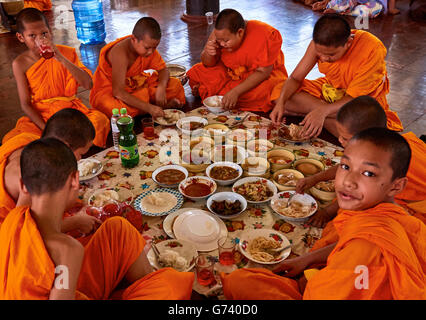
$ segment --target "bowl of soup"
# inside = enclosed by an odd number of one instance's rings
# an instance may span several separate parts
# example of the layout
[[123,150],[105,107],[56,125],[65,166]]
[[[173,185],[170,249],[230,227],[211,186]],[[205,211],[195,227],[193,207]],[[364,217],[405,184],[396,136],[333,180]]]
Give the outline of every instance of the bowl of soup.
[[295,159],[295,156],[293,152],[289,150],[285,149],[275,149],[268,152],[267,155],[268,162],[270,163],[271,167],[271,171],[274,172],[278,171],[278,170],[290,168]]
[[206,168],[211,164],[210,156],[211,158],[210,153],[206,152],[201,149],[197,150],[195,149],[190,151],[184,152],[180,151],[180,165],[185,168],[189,171],[195,173],[204,172]]
[[298,171],[302,172],[305,177],[313,175],[318,173],[323,170],[325,169],[324,165],[321,161],[314,159],[310,158],[306,158],[304,159],[300,159],[295,161],[293,165],[294,169],[298,170]]
[[281,191],[295,190],[297,182],[305,176],[300,172],[296,170],[292,169],[282,169],[277,171],[273,174],[272,179],[273,183],[277,186],[278,190]]
[[327,181],[321,181],[319,182],[310,189],[311,194],[316,198],[323,201],[331,201],[336,197],[334,180],[331,180]]
[[243,171],[241,167],[237,164],[232,162],[217,162],[212,164],[207,167],[206,172],[207,176],[211,178],[219,185],[224,186],[232,184],[242,176]]
[[226,125],[218,123],[214,123],[216,124],[210,124],[205,126],[204,128],[203,135],[210,138],[214,141],[215,145],[218,145],[224,143],[226,139],[226,135],[229,130],[230,130]]
[[265,178],[269,178],[270,174],[270,165],[266,158],[262,157],[247,157],[241,165],[244,171],[243,172],[243,176],[245,177],[256,176]]
[[152,173],[152,178],[156,183],[162,187],[169,188],[177,188],[180,182],[184,180],[188,177],[188,170],[182,166],[176,165],[167,165],[158,168]]
[[180,183],[178,188],[180,193],[186,197],[194,201],[203,199],[207,198],[215,192],[217,188],[216,182],[212,179],[208,177],[202,176],[194,176],[188,178],[184,180]]
[[191,116],[189,117],[181,118],[177,121],[176,125],[179,130],[181,130],[182,134],[189,136],[198,136],[202,134],[204,127],[208,124],[208,120],[204,118],[195,116]]

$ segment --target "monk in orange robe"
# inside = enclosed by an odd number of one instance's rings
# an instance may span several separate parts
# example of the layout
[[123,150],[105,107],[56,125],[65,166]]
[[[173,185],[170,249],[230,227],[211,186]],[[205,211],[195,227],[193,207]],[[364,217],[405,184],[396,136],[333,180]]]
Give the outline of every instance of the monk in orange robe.
[[37,9],[41,11],[48,11],[52,9],[52,5],[51,0],[24,0],[24,8],[33,8]]
[[216,20],[215,27],[208,40],[201,55],[201,62],[193,66],[187,73],[192,90],[194,95],[198,95],[203,99],[215,95],[223,95],[222,103],[224,107],[230,109],[237,108],[241,110],[267,112],[272,109],[272,101],[278,99],[280,92],[279,84],[287,79],[287,72],[284,65],[284,56],[281,49],[282,39],[280,32],[276,29],[265,23],[255,20],[245,21],[239,12],[232,9],[226,9],[220,12]]
[[[411,154],[409,145],[399,134],[384,128],[370,128],[358,134],[349,142],[336,175],[336,192],[340,210],[334,224],[339,236],[338,242],[302,256],[282,262],[275,272],[287,272],[285,276],[294,277],[304,271],[304,275],[299,279],[299,290],[304,299],[416,299],[425,300],[426,246],[422,240],[426,235],[426,226],[419,220],[409,215],[404,209],[393,203],[394,196],[403,189],[407,181],[406,174],[409,166]],[[221,274],[225,297],[236,299],[258,299],[272,299],[286,297],[293,299],[299,298],[294,290],[298,284],[295,280],[282,278],[278,275],[262,270],[249,270],[241,269],[228,275]],[[326,267],[320,270],[307,269],[311,264],[326,263]]]
[[[108,44],[101,50],[97,69],[94,76],[94,85],[90,94],[90,102],[93,107],[110,117],[114,108],[126,107],[131,116],[148,113],[155,117],[164,116],[163,107],[181,107],[186,101],[183,86],[177,78],[171,78],[165,63],[160,54],[156,49],[160,42],[161,36],[161,30],[157,21],[150,17],[144,17],[139,20],[134,27],[132,35],[120,38]],[[152,76],[147,70],[154,70]]]
[[[28,50],[16,58],[12,65],[13,71],[17,84],[22,109],[27,115],[19,119],[15,128],[5,135],[3,139],[3,144],[14,136],[24,132],[29,132],[40,136],[48,118],[59,110],[66,108],[74,108],[86,114],[96,129],[96,136],[93,144],[104,148],[110,128],[109,119],[101,112],[88,108],[76,97],[78,85],[90,90],[92,85],[91,72],[80,61],[74,48],[58,45],[54,45],[51,41],[52,36],[46,18],[38,9],[28,8],[22,10],[17,16],[18,39],[27,46]],[[43,43],[50,47],[54,56],[48,59],[42,57],[37,42]]]
[[[304,56],[288,79],[283,85],[280,96],[270,116],[272,121],[276,124],[280,123],[283,115],[291,115],[304,116],[303,121],[299,124],[303,126],[301,134],[306,137],[318,136],[324,127],[330,132],[337,137],[336,121],[335,117],[338,111],[344,104],[361,95],[368,95],[376,99],[386,112],[388,129],[402,131],[402,124],[396,113],[390,110],[385,96],[389,91],[389,84],[385,61],[386,49],[382,42],[369,32],[358,30],[351,30],[347,21],[338,14],[325,14],[315,24],[312,40]],[[319,71],[326,76],[315,80],[304,79],[317,63]]]
[[[20,195],[20,156],[23,149],[27,144],[39,138],[38,136],[30,133],[22,133],[12,138],[0,147],[0,227],[9,212],[16,206],[16,202],[20,196],[22,201],[22,195]],[[84,155],[92,145],[93,138],[95,137],[95,130],[89,119],[81,112],[75,109],[67,108],[59,111],[49,118],[42,135],[44,137],[53,137],[63,142],[70,147],[77,159],[81,159],[82,155]],[[65,213],[62,225],[62,232],[76,234],[79,241],[84,244],[90,240],[90,236],[80,237],[80,233],[89,234],[103,221],[89,215],[83,210],[73,214]]]
[[154,272],[144,252],[145,241],[136,229],[126,220],[121,217],[113,217],[102,224],[85,247],[71,237],[60,232],[62,216],[66,208],[73,204],[78,194],[79,184],[79,177],[76,160],[71,150],[62,142],[53,138],[42,138],[27,145],[22,152],[21,157],[22,194],[28,194],[31,199],[31,205],[22,205],[20,197],[16,208],[10,212],[0,228],[0,240],[2,244],[0,251],[0,299],[109,299],[118,285],[125,285],[126,289],[120,294],[123,299],[190,299],[194,277],[193,273],[176,271],[169,268]]

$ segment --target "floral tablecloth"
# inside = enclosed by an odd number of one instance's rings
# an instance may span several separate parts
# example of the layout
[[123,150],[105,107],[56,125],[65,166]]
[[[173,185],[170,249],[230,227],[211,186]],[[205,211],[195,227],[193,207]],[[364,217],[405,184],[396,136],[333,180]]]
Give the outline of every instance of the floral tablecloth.
[[[138,140],[140,159],[139,165],[131,169],[126,169],[122,167],[118,152],[111,148],[105,150],[91,157],[102,162],[104,169],[102,173],[96,177],[80,184],[80,198],[86,201],[95,190],[110,187],[116,187],[130,190],[134,198],[147,190],[159,187],[151,178],[154,170],[165,163],[160,163],[160,149],[169,143],[160,134],[165,127],[155,126],[156,136],[151,140],[144,139],[143,134],[138,136]],[[274,213],[269,204],[257,207],[249,206],[245,212],[236,218],[224,221],[230,235],[238,241],[241,233],[249,229],[270,228],[281,231],[288,238],[292,245],[292,251],[289,258],[305,254],[321,236],[322,229],[317,228],[307,225],[286,222]],[[305,158],[314,158],[322,161],[326,168],[337,163],[342,155],[342,149],[321,139],[314,139],[308,142],[300,143],[283,142],[277,138],[277,130],[272,130],[270,141],[275,142],[275,148],[283,147],[294,151],[296,159]],[[167,235],[164,231],[162,225],[165,216],[159,217],[143,216],[142,234],[148,244],[146,250],[150,248],[151,241],[158,242],[168,239]],[[231,124],[243,118],[247,112],[230,112],[218,115],[210,113],[206,108],[202,107],[187,113],[187,116],[200,116],[207,119],[210,124],[214,123]],[[270,125],[271,121],[254,114],[249,113],[249,115],[240,127],[249,129],[266,127]],[[221,289],[219,276],[216,278],[218,282],[207,287],[200,286],[195,279],[193,289],[200,294],[208,295],[220,295]],[[247,260],[242,254],[237,254],[234,268],[249,267],[266,267]],[[185,198],[182,208],[200,208],[208,211],[205,201],[193,201]],[[219,187],[216,192],[225,191],[231,191],[231,187]],[[220,264],[216,263],[216,271],[221,271]],[[319,202],[320,207],[327,204]],[[217,256],[217,252],[212,252],[212,255]]]

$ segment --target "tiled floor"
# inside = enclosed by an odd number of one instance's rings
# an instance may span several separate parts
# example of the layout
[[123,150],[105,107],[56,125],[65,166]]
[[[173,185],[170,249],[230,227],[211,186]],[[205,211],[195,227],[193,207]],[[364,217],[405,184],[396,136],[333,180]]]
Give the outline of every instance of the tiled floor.
[[[413,22],[408,15],[408,0],[397,1],[402,13],[396,16],[385,15],[370,21],[368,30],[380,38],[388,49],[387,62],[391,89],[387,98],[392,109],[398,112],[406,131],[412,131],[418,135],[426,133],[426,98],[426,23]],[[104,2],[105,21],[107,30],[107,42],[131,33],[135,22],[142,16],[151,16],[158,20],[162,28],[163,36],[158,49],[166,62],[183,64],[187,69],[199,61],[201,51],[211,30],[208,25],[198,24],[187,24],[180,19],[186,8],[186,0],[109,0]],[[291,73],[303,55],[310,40],[313,27],[320,14],[311,11],[308,7],[290,0],[222,0],[219,9],[234,8],[241,12],[245,19],[254,19],[261,20],[274,26],[283,34],[283,49],[287,71]],[[25,49],[17,40],[14,34],[0,34],[0,99],[1,103],[0,126],[0,137],[13,128],[18,118],[23,114],[20,108],[16,85],[11,70],[11,64],[14,58]],[[80,46],[74,25],[74,18],[71,8],[71,1],[55,0],[52,12],[47,14],[57,43],[75,47],[88,67],[94,70],[97,64],[97,54],[102,46]],[[186,88],[189,107],[197,105],[198,101],[191,96],[188,84]],[[79,95],[88,106],[88,91],[80,91]],[[307,77],[313,79],[321,75],[316,67]],[[353,24],[354,19],[347,18]]]

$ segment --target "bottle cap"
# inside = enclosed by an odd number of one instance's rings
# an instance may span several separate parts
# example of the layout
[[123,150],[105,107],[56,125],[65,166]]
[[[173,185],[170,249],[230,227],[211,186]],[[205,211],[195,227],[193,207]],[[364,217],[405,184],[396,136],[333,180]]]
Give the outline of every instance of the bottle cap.
[[119,113],[119,109],[118,108],[114,108],[112,111],[113,116],[114,115],[118,115]]
[[127,109],[125,108],[121,108],[120,113],[121,111],[122,116],[123,115],[127,114]]

